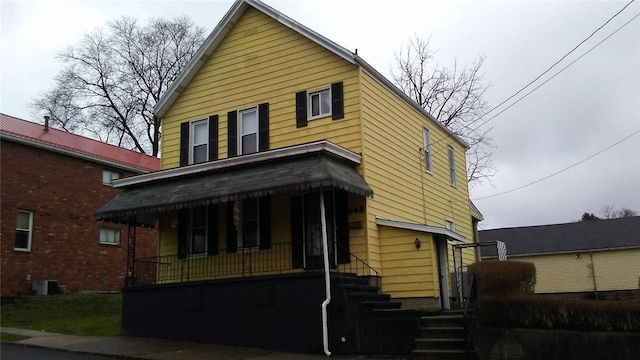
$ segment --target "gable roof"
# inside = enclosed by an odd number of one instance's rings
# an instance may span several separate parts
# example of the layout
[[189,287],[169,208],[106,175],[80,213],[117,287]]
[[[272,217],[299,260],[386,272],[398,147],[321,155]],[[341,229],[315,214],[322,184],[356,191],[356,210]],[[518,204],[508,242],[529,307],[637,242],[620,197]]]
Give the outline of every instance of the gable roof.
[[[583,251],[591,251],[632,248],[640,248],[640,216],[603,220],[582,221],[571,223],[524,227],[504,228],[479,231],[479,242],[486,242],[498,240],[506,243],[508,256],[560,253]],[[496,257],[496,247],[482,247],[482,258]]]
[[203,43],[189,63],[157,103],[154,109],[154,114],[161,119],[203,66],[247,9],[251,7],[259,11],[285,26],[319,45],[348,62],[358,66],[376,81],[385,88],[446,133],[450,137],[463,146],[469,148],[468,144],[452,132],[430,114],[423,109],[386,78],[360,57],[356,54],[290,18],[269,6],[257,0],[237,0]]
[[137,173],[145,173],[160,170],[160,159],[85,137],[56,129],[49,128],[45,131],[43,125],[0,113],[0,137],[3,141],[8,140],[72,156],[86,159]]

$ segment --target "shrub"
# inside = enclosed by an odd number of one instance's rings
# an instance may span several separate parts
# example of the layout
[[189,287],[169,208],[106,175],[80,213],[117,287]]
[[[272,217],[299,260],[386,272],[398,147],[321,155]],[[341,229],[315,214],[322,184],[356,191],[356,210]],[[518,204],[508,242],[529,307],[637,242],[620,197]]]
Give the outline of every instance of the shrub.
[[493,295],[482,298],[477,304],[477,321],[480,326],[495,327],[553,329],[613,331],[640,331],[640,301],[597,301],[571,298],[549,297],[543,295],[525,294],[511,294],[509,295]]
[[503,295],[515,293],[533,293],[535,288],[536,278],[535,264],[531,263],[518,261],[481,261],[473,264],[469,266],[469,270],[474,276],[476,283],[478,296],[481,298],[486,296]]

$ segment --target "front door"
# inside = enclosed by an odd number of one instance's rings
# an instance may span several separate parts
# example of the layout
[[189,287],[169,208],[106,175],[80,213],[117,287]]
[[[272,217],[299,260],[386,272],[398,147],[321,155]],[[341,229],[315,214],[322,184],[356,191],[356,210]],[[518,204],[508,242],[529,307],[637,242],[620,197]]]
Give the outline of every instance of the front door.
[[[323,269],[323,247],[322,224],[320,201],[320,192],[305,194],[303,200],[304,247],[305,261],[305,269],[312,270]],[[329,255],[329,263],[331,267],[335,266],[335,236],[333,191],[324,191],[325,214]]]

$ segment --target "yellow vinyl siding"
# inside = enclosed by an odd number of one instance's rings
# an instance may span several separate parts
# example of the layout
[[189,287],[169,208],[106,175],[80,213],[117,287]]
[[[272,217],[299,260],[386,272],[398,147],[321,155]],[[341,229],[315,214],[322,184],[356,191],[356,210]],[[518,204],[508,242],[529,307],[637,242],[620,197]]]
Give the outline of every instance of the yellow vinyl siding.
[[[179,163],[179,143],[180,123],[204,118],[214,114],[219,115],[219,135],[218,150],[219,158],[227,158],[227,112],[267,102],[270,107],[269,148],[273,149],[325,139],[356,152],[361,153],[361,139],[358,73],[358,68],[254,9],[249,8],[206,62],[202,68],[163,117],[162,169],[177,167]],[[297,91],[325,88],[338,81],[343,81],[345,118],[335,121],[328,117],[310,121],[306,127],[296,129],[295,106],[295,95]]]
[[[434,264],[436,260],[434,255],[433,240],[431,235],[415,231],[386,227],[380,227],[380,237],[384,239],[384,243],[380,245],[380,258],[383,271],[382,276],[382,287],[384,292],[389,293],[394,297],[402,298],[421,297],[434,297],[439,295],[437,288],[437,268]],[[416,249],[415,244],[416,237],[421,241],[421,249]]]
[[[509,258],[510,260],[532,262],[536,267],[536,293],[590,292],[594,290],[594,285],[591,264],[590,252],[577,252],[575,253],[526,256],[514,256]],[[640,288],[640,249],[628,249],[624,250],[613,250],[592,252],[597,291],[630,290]]]

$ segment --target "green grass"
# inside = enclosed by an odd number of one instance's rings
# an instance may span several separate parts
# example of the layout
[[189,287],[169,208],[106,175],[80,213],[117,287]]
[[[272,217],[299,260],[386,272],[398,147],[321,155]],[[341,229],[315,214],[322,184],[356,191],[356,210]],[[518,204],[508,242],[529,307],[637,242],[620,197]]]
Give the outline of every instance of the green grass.
[[24,297],[11,304],[4,304],[0,313],[0,322],[3,327],[13,327],[73,335],[92,336],[114,336],[120,333],[122,299],[121,294],[71,294],[67,295],[45,296],[32,296]]
[[25,336],[12,334],[8,333],[0,332],[0,341],[7,342],[16,342],[21,340],[25,340],[31,337]]

